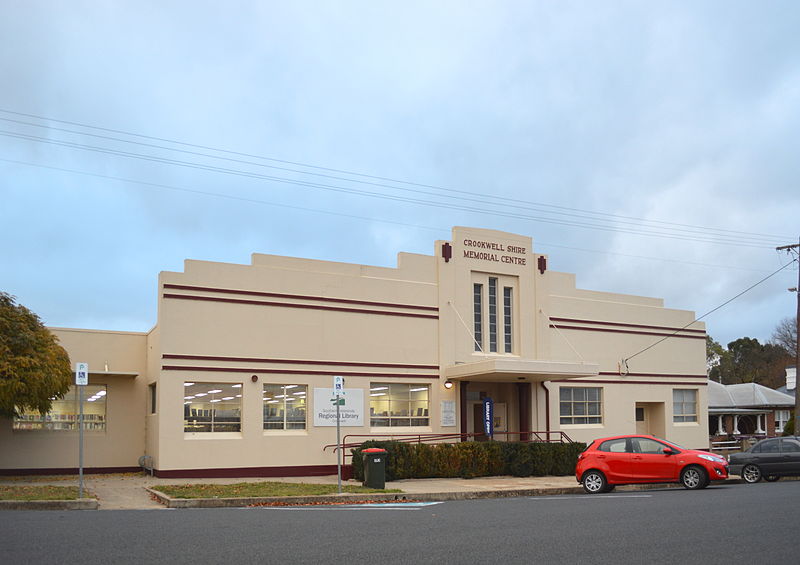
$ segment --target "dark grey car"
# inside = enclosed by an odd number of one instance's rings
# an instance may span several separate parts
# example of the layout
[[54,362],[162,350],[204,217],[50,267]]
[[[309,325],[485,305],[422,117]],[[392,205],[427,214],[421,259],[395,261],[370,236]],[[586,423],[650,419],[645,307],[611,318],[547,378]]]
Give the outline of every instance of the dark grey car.
[[745,452],[732,454],[729,458],[729,473],[741,476],[746,483],[757,483],[763,478],[768,481],[776,481],[782,476],[800,476],[800,437],[796,436],[771,438],[760,441]]

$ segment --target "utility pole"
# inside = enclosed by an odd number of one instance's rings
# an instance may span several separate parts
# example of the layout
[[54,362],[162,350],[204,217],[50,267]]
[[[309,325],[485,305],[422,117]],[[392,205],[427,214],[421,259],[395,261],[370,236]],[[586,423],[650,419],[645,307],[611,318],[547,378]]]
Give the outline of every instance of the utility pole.
[[796,287],[788,290],[796,292],[797,303],[796,324],[795,361],[795,400],[794,423],[794,430],[793,435],[797,436],[800,435],[800,386],[800,348],[800,238],[797,244],[782,246],[775,248],[779,251],[785,250],[788,253],[797,253],[796,261],[798,262],[798,283]]

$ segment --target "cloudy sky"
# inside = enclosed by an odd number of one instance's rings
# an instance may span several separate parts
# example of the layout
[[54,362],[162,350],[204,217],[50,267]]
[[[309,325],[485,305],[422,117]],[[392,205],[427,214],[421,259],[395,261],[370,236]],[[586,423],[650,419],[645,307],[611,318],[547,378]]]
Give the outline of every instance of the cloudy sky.
[[[736,2],[402,1],[325,2],[75,1],[0,0],[0,286],[53,326],[146,331],[155,323],[157,272],[182,270],[184,258],[247,263],[254,252],[394,267],[398,251],[432,254],[435,239],[448,239],[453,224],[490,228],[533,236],[535,250],[549,254],[550,269],[576,273],[579,288],[663,297],[667,306],[705,314],[776,271],[791,260],[774,247],[798,242],[800,234],[800,33],[800,4],[794,1]],[[767,341],[778,321],[795,313],[796,266],[788,267],[705,319],[710,335],[724,344],[744,335]]]

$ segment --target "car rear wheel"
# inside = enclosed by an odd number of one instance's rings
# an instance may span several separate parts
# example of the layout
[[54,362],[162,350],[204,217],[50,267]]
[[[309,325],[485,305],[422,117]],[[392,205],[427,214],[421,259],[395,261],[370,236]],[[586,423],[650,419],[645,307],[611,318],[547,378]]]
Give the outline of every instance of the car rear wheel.
[[583,475],[582,484],[585,492],[589,494],[604,493],[608,487],[605,476],[599,471],[591,470]]
[[705,488],[709,482],[708,476],[704,470],[697,466],[689,466],[682,471],[680,478],[681,483],[686,489],[693,490]]
[[763,478],[768,482],[775,482],[779,480],[780,478],[780,476],[776,475],[768,475]]
[[760,469],[757,465],[749,464],[744,466],[742,470],[741,476],[744,481],[749,484],[753,484],[759,482],[762,477],[762,473]]

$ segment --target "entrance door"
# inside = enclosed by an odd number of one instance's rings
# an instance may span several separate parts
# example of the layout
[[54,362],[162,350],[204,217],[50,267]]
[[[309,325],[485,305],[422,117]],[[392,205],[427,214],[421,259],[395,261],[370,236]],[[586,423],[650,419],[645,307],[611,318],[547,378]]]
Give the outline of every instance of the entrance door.
[[483,404],[475,403],[473,406],[473,429],[475,434],[474,441],[487,441],[488,437],[484,431],[484,419]]

